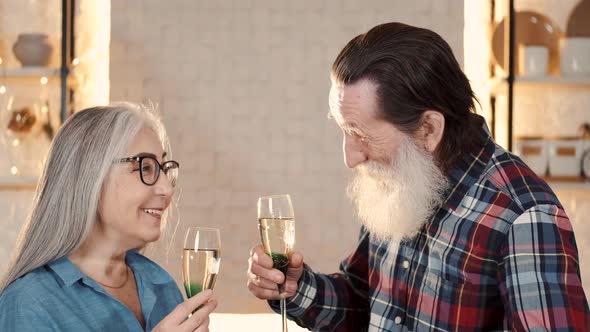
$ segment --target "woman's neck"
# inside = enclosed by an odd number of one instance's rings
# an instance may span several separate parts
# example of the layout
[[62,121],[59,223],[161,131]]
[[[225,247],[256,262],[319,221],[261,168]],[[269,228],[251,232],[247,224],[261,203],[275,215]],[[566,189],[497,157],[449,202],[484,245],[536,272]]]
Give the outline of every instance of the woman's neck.
[[128,273],[125,259],[127,251],[133,248],[128,248],[100,236],[94,231],[82,244],[81,246],[68,255],[68,258],[86,275],[102,284],[119,284],[116,282],[125,279]]

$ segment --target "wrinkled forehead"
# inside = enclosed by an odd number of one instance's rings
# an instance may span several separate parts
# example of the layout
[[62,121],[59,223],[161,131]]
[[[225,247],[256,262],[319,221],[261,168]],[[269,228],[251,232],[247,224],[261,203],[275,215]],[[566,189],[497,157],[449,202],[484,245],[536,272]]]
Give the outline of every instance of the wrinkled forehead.
[[332,83],[329,94],[329,98],[328,103],[329,101],[330,114],[338,124],[343,122],[342,111],[342,107],[344,95],[343,88],[343,84],[338,82],[332,81]]
[[330,114],[336,121],[340,123],[350,117],[366,119],[373,118],[376,116],[378,109],[377,92],[377,85],[371,81],[366,79],[362,79],[354,83],[346,85],[340,82],[332,81],[329,97]]

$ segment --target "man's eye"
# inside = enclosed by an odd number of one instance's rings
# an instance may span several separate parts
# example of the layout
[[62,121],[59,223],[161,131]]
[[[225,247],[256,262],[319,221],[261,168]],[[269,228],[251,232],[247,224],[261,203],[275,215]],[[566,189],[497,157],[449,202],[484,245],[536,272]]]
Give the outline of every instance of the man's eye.
[[364,143],[367,143],[369,140],[369,138],[360,132],[356,130],[352,130],[347,134],[352,137]]
[[356,137],[354,138],[359,138],[363,136],[357,131],[355,130],[349,130],[348,132],[349,136]]

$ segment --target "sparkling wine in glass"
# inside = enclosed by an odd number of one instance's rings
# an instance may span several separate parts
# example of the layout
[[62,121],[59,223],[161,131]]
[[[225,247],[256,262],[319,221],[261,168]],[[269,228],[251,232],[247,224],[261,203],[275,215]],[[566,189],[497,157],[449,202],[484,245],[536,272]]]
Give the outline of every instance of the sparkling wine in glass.
[[218,273],[221,259],[220,242],[220,236],[219,229],[214,228],[194,227],[190,227],[186,233],[183,250],[183,282],[188,299],[193,296],[204,290],[214,288]]
[[[260,197],[258,201],[258,215],[260,236],[265,252],[273,259],[273,267],[279,270],[286,275],[288,269],[289,261],[295,242],[295,226],[294,215],[291,200],[289,195],[274,195]],[[287,332],[287,325],[285,299],[280,299],[280,307],[282,319],[282,331]],[[282,285],[279,285],[279,292],[282,291]]]

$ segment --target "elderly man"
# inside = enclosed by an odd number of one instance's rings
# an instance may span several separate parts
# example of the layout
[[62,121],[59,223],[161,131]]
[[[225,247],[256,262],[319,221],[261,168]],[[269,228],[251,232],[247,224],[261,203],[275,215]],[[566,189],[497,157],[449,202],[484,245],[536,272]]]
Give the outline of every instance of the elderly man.
[[248,287],[256,297],[269,300],[276,311],[278,298],[287,298],[287,314],[300,325],[314,330],[331,331],[533,330],[590,331],[589,309],[581,283],[577,250],[571,223],[553,191],[517,157],[494,143],[481,117],[473,113],[475,97],[448,44],[435,32],[398,23],[388,23],[376,27],[350,41],[336,58],[331,71],[330,115],[342,130],[345,164],[356,173],[349,187],[349,194],[354,202],[362,225],[358,245],[340,267],[340,272],[328,275],[313,272],[300,253],[293,253],[286,277],[285,291],[279,295],[276,284],[284,282],[285,275],[272,267],[272,261],[259,246],[253,248],[249,262]]

